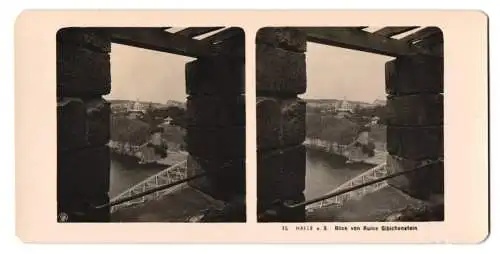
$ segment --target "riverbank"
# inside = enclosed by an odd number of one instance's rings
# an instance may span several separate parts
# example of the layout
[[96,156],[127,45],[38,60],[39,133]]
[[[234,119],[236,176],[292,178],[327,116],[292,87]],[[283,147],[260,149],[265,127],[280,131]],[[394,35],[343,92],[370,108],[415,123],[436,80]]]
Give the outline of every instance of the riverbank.
[[137,153],[137,151],[140,147],[142,145],[133,145],[127,142],[127,143],[122,142],[113,140],[108,141],[108,146],[110,149],[111,153],[113,153],[119,155],[133,157],[140,159]]
[[342,169],[356,171],[370,169],[373,165],[369,164],[370,163],[358,162],[348,163],[348,159],[344,156],[327,152],[320,150],[309,148],[307,148],[306,153],[306,158],[308,162],[320,162],[320,164],[332,169],[338,170]]
[[[320,151],[326,153],[343,158],[350,163],[361,163],[373,165],[377,165],[385,163],[387,154],[385,150],[385,144],[375,144],[375,148],[371,154],[363,152],[362,147],[353,147],[323,140],[319,139],[310,138],[306,138],[304,144],[308,149]],[[383,148],[383,150],[377,149],[377,147]]]
[[165,152],[165,157],[149,155],[147,160],[144,157],[145,152],[141,150],[147,149],[152,150],[147,147],[147,143],[140,146],[134,146],[127,143],[125,144],[115,141],[110,141],[108,146],[113,157],[119,160],[126,160],[131,163],[135,163],[147,165],[156,165],[171,166],[181,162],[187,159],[188,153],[184,151],[177,149],[167,149]]
[[167,150],[167,157],[161,159],[156,161],[156,163],[160,165],[171,166],[182,162],[186,160],[187,160],[188,154],[186,151],[177,151]]

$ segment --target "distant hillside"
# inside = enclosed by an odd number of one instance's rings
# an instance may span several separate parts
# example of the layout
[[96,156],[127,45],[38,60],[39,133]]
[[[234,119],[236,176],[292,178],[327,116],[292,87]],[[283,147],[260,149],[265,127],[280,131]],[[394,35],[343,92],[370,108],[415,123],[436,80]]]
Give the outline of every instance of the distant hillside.
[[[321,104],[326,103],[324,104],[331,103],[335,103],[343,101],[342,99],[303,99],[308,103],[314,103]],[[349,103],[354,104],[371,104],[374,102],[357,101],[349,100],[345,100]],[[381,100],[376,100],[379,101]]]
[[181,102],[173,100],[169,100],[164,104],[162,105],[169,106],[174,106],[182,108],[186,108],[186,104],[185,102]]
[[107,100],[109,103],[114,104],[123,104],[133,102],[129,100],[122,100],[114,99],[112,100]]
[[[182,108],[185,108],[187,103],[173,100],[169,100],[165,103],[157,103],[146,101],[137,101],[141,104],[146,105],[150,105],[154,107],[167,107],[174,106]],[[125,104],[137,102],[134,100],[127,100],[117,99],[113,99],[107,101],[111,103],[112,104]]]
[[320,103],[334,103],[342,100],[332,99],[302,99],[307,102]]

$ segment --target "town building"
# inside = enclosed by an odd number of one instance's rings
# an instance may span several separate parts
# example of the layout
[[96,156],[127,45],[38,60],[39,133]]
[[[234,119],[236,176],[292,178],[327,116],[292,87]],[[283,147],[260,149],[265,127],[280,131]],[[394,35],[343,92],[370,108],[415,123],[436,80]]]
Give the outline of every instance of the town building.
[[136,112],[145,113],[145,107],[142,103],[141,104],[137,98],[135,102],[131,102],[128,107],[128,112]]
[[170,125],[173,119],[174,118],[172,118],[169,116],[167,116],[164,120],[163,124],[168,125]]
[[336,106],[336,111],[339,112],[346,112],[353,113],[355,105],[354,104],[349,102],[344,98],[344,100],[338,102]]
[[127,117],[130,119],[136,119],[142,117],[146,112],[145,107],[142,103],[141,104],[137,98],[135,102],[131,102],[128,104],[127,111]]
[[386,101],[385,100],[377,99],[372,103],[376,106],[384,106],[386,105]]

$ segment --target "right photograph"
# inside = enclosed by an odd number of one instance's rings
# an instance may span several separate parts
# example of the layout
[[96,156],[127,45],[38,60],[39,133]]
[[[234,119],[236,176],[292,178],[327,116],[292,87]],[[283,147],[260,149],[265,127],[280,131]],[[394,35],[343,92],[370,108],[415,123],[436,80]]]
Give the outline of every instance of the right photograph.
[[436,26],[412,26],[308,27],[264,27],[257,32],[256,42],[257,210],[258,222],[372,222],[395,221],[444,221],[444,196],[443,63],[443,32]]

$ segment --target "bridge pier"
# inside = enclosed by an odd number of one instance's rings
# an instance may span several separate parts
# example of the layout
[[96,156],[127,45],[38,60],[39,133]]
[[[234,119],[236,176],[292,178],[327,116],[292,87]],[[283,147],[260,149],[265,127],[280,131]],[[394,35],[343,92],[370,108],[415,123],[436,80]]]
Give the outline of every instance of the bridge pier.
[[[426,160],[434,161],[444,157],[443,129],[443,58],[417,55],[419,56],[400,57],[386,64],[386,83],[388,119],[387,134],[387,149],[389,153],[387,160],[389,173],[397,172],[414,168]],[[444,164],[440,163],[430,165],[414,173],[394,178],[388,181],[390,185],[415,198],[423,200],[443,200],[444,190]]]
[[[300,202],[304,200],[303,192],[305,188],[305,148],[303,144],[305,137],[305,102],[296,96],[306,91],[306,65],[305,61],[306,41],[306,34],[297,29],[289,28],[263,28],[258,31],[256,42],[256,60],[257,78],[256,83],[257,107],[256,111],[257,117],[257,206],[258,214],[261,214],[271,207],[276,200],[292,202]],[[287,222],[305,220],[305,208],[301,208],[297,210],[278,213],[272,220]]]
[[[221,55],[220,56],[202,57],[186,64],[186,90],[188,95],[187,102],[187,148],[189,153],[188,164],[188,176],[204,172],[209,174],[205,177],[191,181],[187,184],[217,199],[233,204],[245,204],[245,194],[246,190],[245,177],[245,140],[246,136],[245,129],[245,98],[244,94],[245,84],[245,59],[237,56]],[[230,43],[239,49],[244,48],[244,35],[242,30],[240,35],[230,39]],[[245,212],[235,217],[230,220],[245,221]],[[245,211],[238,208],[234,211]]]
[[57,211],[60,218],[64,217],[71,222],[109,222],[109,209],[92,210],[91,207],[109,202],[108,193],[109,189],[110,167],[109,151],[106,145],[109,140],[110,110],[109,103],[100,96],[110,93],[110,56],[111,44],[108,36],[93,29],[73,28],[63,28],[57,34],[57,145]]

